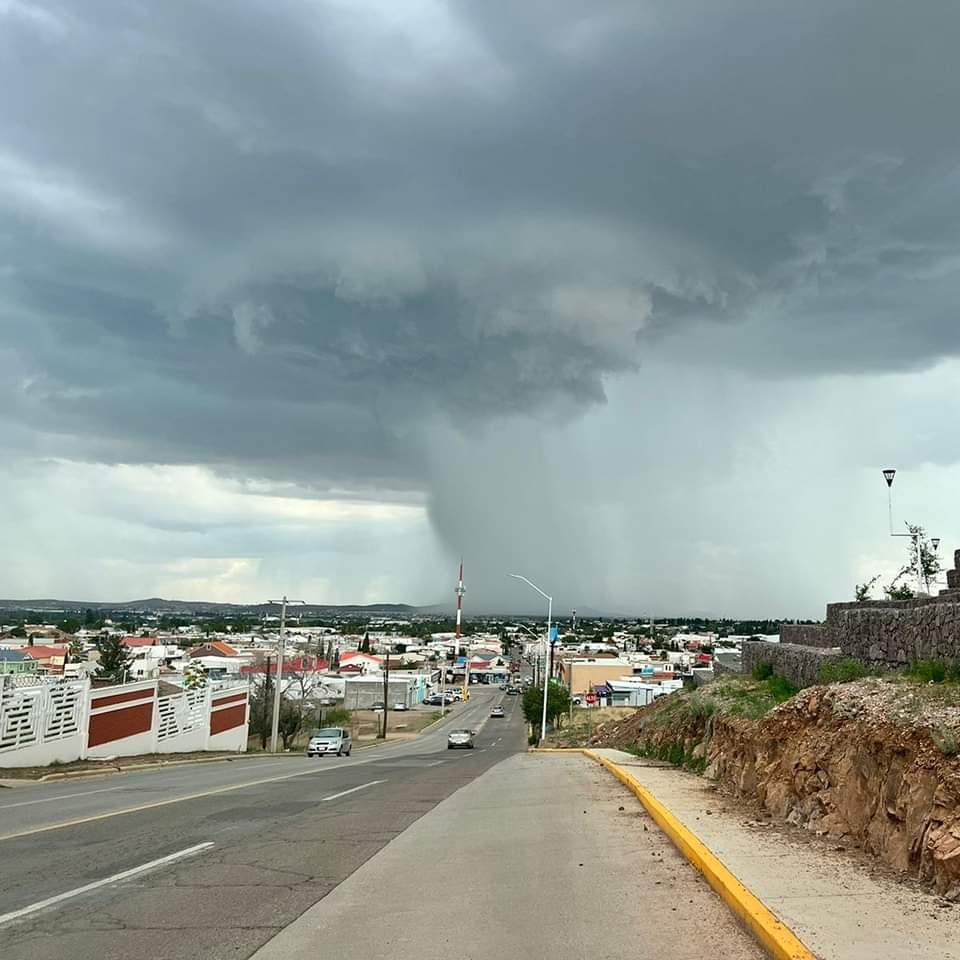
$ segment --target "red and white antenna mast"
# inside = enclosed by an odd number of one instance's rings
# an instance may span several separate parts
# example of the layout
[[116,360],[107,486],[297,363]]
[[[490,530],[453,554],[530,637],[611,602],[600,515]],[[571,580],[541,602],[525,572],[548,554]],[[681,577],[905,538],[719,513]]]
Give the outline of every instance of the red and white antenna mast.
[[459,658],[460,652],[460,646],[462,619],[462,604],[463,596],[465,592],[463,576],[463,561],[461,557],[459,569],[459,575],[458,584],[455,592],[457,599],[455,646],[455,656]]

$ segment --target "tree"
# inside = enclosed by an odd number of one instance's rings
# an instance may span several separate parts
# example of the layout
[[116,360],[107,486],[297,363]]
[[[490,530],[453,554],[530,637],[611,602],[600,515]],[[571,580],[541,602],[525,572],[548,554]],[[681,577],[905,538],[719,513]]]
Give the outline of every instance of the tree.
[[857,584],[855,590],[855,600],[859,603],[868,601],[870,599],[870,592],[875,583],[881,578],[879,574],[873,577],[868,581],[862,584]]
[[98,622],[95,612],[92,608],[87,608],[84,613],[84,626],[89,627],[97,626]]
[[207,683],[207,674],[205,669],[202,664],[197,661],[192,661],[185,666],[183,673],[184,687],[187,689],[197,689],[205,687]]
[[285,697],[281,697],[278,731],[282,741],[283,750],[290,749],[296,737],[302,728],[304,719],[302,707]]
[[[570,698],[568,689],[557,682],[551,682],[548,686],[547,709],[547,722],[554,726],[558,718],[566,714],[570,708]],[[536,734],[539,730],[542,722],[543,704],[543,691],[541,687],[532,687],[523,695],[522,706],[524,716]]]
[[86,658],[85,648],[83,642],[77,638],[73,638],[69,644],[67,654],[67,663],[83,663]]
[[96,641],[96,646],[100,656],[97,674],[98,679],[107,679],[114,683],[122,683],[129,669],[131,660],[128,649],[119,636],[107,636]]
[[365,653],[370,653],[370,640],[369,633],[367,630],[364,634],[363,638],[359,647],[359,651]]
[[941,563],[929,540],[923,527],[919,525],[907,524],[910,538],[907,561],[889,584],[883,588],[889,600],[907,600],[915,597],[915,591],[905,580],[915,580],[923,584],[928,593],[931,580],[935,580],[942,569]]

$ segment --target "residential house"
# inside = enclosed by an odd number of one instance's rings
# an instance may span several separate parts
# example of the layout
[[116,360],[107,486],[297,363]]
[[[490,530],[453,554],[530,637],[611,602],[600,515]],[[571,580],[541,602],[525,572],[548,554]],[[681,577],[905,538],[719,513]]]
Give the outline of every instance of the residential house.
[[191,660],[200,657],[236,657],[240,655],[238,650],[224,641],[216,640],[208,641],[188,651],[187,655]]
[[34,661],[39,671],[46,673],[63,673],[68,648],[64,645],[39,645],[33,644],[19,649],[23,654]]
[[354,675],[363,674],[378,673],[382,672],[383,661],[382,657],[357,651],[341,653],[340,658],[340,674]]
[[16,674],[14,675],[37,673],[37,662],[19,650],[7,649],[0,648],[0,675]]

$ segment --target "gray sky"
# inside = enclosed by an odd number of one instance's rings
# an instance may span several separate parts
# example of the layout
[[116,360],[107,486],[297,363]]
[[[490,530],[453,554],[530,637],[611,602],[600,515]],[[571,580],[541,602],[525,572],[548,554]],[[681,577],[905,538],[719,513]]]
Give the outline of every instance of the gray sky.
[[467,563],[468,608],[536,608],[537,599],[504,575],[515,568],[554,592],[559,610],[706,611],[736,615],[820,616],[825,600],[847,598],[857,580],[896,568],[902,543],[888,538],[882,466],[896,466],[895,519],[925,523],[951,550],[959,545],[960,247],[959,7],[953,2],[680,0],[473,2],[324,0],[0,1],[0,495],[7,508],[0,595],[121,599],[150,595],[256,601],[284,592],[316,601],[449,601],[460,553]]

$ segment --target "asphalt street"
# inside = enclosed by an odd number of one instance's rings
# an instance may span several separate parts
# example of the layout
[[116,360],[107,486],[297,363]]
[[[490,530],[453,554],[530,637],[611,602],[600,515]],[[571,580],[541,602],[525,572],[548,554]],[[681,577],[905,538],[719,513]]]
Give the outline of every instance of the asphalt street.
[[[349,758],[289,758],[238,760],[27,787],[0,792],[0,955],[7,960],[109,960],[146,954],[153,958],[246,958],[337,886],[380,849],[452,793],[527,745],[519,698],[503,696],[499,690],[478,689],[451,716],[416,739],[357,751]],[[473,751],[447,751],[448,730],[461,726],[479,730]],[[487,719],[491,705],[502,700],[508,712],[505,720]],[[432,865],[426,860],[412,865],[411,880]]]

